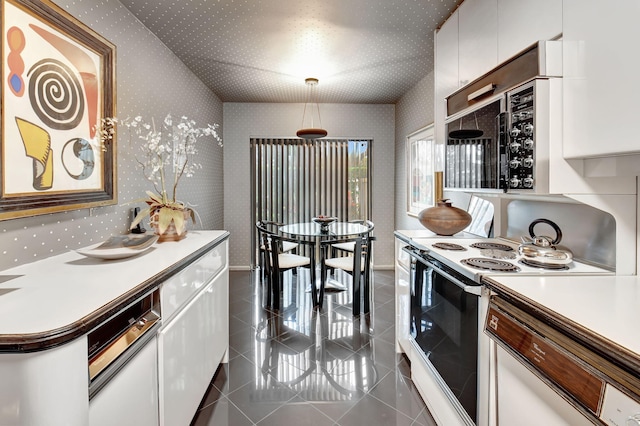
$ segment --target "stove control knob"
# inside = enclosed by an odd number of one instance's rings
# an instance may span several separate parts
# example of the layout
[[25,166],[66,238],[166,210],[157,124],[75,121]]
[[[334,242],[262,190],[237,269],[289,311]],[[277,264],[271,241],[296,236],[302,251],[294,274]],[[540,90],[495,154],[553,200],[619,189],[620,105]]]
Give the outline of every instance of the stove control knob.
[[534,126],[532,124],[528,123],[523,126],[523,131],[525,135],[532,135]]
[[529,176],[523,179],[523,186],[526,188],[533,188],[534,184],[534,179],[530,176]]
[[520,103],[520,96],[518,95],[513,95],[511,98],[511,103],[515,105],[516,104]]
[[520,185],[521,181],[517,176],[513,176],[509,181],[510,187],[513,188],[518,188]]
[[625,423],[626,425],[627,426],[640,426],[640,413],[633,415],[628,417]]
[[530,168],[533,167],[534,161],[534,159],[530,156],[523,160],[523,163],[524,167]]
[[533,149],[534,143],[533,139],[529,138],[526,138],[524,142],[524,148],[529,150]]
[[510,134],[513,137],[517,137],[521,132],[521,130],[515,127],[511,129]]
[[509,145],[511,152],[517,152],[521,149],[522,145],[518,141],[514,141],[516,142],[513,142]]
[[515,169],[521,166],[522,165],[522,161],[521,160],[517,158],[514,158],[509,161],[510,168]]

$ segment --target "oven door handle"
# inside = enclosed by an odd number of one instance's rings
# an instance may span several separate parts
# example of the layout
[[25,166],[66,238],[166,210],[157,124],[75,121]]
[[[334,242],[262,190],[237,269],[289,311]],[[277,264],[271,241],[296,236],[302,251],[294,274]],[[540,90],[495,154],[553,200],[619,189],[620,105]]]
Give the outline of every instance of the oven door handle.
[[436,272],[450,280],[454,284],[462,289],[467,293],[472,294],[476,296],[481,296],[482,290],[482,285],[466,285],[448,273],[439,268],[435,266],[430,264],[429,267]]
[[404,247],[403,250],[409,254],[412,260],[412,269],[412,273],[415,273],[415,266],[413,266],[414,262],[419,262],[423,264],[442,275],[451,281],[452,283],[461,288],[467,293],[472,294],[477,296],[481,296],[482,290],[482,285],[466,285],[448,273],[439,268],[432,264],[426,262],[414,253],[410,248]]

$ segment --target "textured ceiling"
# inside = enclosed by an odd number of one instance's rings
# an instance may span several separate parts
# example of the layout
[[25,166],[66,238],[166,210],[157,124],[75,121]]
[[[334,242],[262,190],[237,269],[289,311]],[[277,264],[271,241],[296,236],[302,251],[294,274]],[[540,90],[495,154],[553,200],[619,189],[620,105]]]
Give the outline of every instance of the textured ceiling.
[[394,103],[433,69],[433,31],[444,22],[461,0],[119,0],[165,44],[224,102],[305,102],[310,91],[303,81],[307,77],[318,77],[317,100],[321,103]]

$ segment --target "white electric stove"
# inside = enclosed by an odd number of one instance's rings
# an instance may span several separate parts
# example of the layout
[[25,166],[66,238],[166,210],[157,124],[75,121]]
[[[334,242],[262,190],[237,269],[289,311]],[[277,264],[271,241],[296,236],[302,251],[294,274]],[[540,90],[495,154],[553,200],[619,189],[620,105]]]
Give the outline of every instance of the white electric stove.
[[480,283],[482,276],[493,275],[568,275],[614,275],[613,271],[579,261],[574,259],[570,264],[553,269],[533,264],[528,264],[518,252],[519,243],[505,238],[476,238],[440,237],[438,238],[412,238],[411,244],[423,251],[429,256],[443,263],[476,282]]

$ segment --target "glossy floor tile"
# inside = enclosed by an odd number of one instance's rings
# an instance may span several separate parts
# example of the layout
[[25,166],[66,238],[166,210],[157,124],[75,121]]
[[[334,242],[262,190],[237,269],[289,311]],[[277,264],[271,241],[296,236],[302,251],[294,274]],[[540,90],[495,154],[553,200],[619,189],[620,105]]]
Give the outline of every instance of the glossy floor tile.
[[230,272],[230,362],[219,367],[192,423],[193,426],[292,425],[310,425],[371,426],[386,425],[429,426],[435,424],[410,378],[410,367],[405,357],[395,353],[394,336],[394,279],[392,271],[375,271],[372,313],[353,317],[351,309],[351,293],[348,287],[351,282],[348,276],[337,275],[334,289],[327,292],[323,310],[314,309],[307,286],[308,275],[301,269],[298,275],[287,273],[283,287],[282,309],[275,312],[263,308],[263,289],[256,272],[234,271]]

